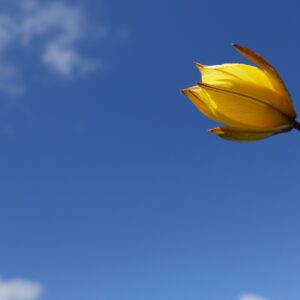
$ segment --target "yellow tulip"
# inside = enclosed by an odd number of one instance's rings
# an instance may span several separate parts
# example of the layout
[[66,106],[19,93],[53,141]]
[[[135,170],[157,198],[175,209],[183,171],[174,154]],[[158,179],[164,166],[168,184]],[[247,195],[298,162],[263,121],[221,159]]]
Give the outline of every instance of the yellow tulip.
[[202,77],[202,81],[196,85],[182,90],[182,91],[204,115],[216,121],[228,125],[214,128],[209,131],[227,140],[240,141],[251,141],[260,140],[276,134],[292,130],[293,128],[300,129],[300,125],[296,120],[297,115],[292,103],[291,97],[284,83],[277,72],[265,59],[255,52],[245,47],[233,43],[234,48],[259,67],[242,64],[232,63],[228,63],[220,65],[206,66],[196,63],[197,67],[201,73]]

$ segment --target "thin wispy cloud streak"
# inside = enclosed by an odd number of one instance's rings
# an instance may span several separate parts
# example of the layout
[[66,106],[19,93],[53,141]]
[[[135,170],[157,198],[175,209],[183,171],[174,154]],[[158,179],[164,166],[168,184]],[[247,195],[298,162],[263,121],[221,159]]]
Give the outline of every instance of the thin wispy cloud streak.
[[26,86],[24,80],[22,70],[22,63],[18,65],[12,59],[8,59],[9,53],[12,49],[19,49],[29,55],[34,55],[34,63],[40,63],[48,70],[64,78],[70,78],[76,76],[83,75],[95,70],[101,66],[101,61],[97,58],[93,58],[83,55],[80,50],[81,45],[90,41],[88,37],[90,32],[97,32],[97,38],[104,38],[106,30],[104,26],[92,22],[86,12],[78,6],[74,5],[70,5],[60,1],[51,2],[29,1],[24,2],[16,1],[16,12],[8,12],[0,14],[0,61],[1,65],[0,74],[0,91],[13,95],[18,95],[24,93]]
[[0,300],[39,300],[41,295],[43,291],[43,287],[38,283],[23,279],[12,279],[10,280],[0,280]]
[[240,294],[239,300],[270,300],[264,297],[259,295],[249,294],[242,294],[241,296]]

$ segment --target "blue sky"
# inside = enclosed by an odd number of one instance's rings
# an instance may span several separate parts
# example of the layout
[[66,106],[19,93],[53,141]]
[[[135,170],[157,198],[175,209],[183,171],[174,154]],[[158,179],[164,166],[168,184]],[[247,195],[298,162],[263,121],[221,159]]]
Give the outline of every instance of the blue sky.
[[300,110],[299,65],[299,4],[295,1],[254,1],[247,3],[231,0],[214,2],[189,0],[172,2],[164,0],[143,1],[133,0],[38,1],[2,0],[0,18],[0,150],[0,204],[0,300],[205,300],[287,300],[299,299],[300,256],[299,179],[299,131],[280,135],[261,142],[243,144],[226,142],[207,132],[216,123],[203,117],[180,92],[181,88],[190,86],[199,80],[199,75],[192,62],[196,60],[207,65],[247,61],[230,47],[231,42],[241,43],[261,53],[277,67],[293,96],[296,109]]

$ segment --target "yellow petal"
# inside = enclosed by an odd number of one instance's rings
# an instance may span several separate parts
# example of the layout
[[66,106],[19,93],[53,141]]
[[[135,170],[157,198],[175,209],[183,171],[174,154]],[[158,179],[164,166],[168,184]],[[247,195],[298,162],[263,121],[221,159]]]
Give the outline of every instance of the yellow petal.
[[240,64],[227,64],[212,66],[205,66],[198,64],[196,64],[202,75],[202,82],[218,88],[226,89],[240,93],[259,100],[275,107],[290,118],[290,110],[286,106],[286,99],[284,95],[278,93],[274,88],[271,81],[264,71],[253,66]]
[[233,47],[243,55],[251,61],[256,64],[264,70],[272,83],[274,87],[278,92],[279,93],[284,96],[284,100],[285,112],[287,112],[290,117],[295,119],[297,115],[296,114],[295,110],[292,103],[291,97],[283,81],[278,73],[274,67],[266,60],[257,53],[256,52],[245,47],[240,45],[234,44],[233,43]]
[[232,63],[228,63],[220,65],[206,66],[202,65],[198,63],[195,63],[196,67],[198,68],[201,73],[202,77],[202,82],[212,85],[216,84],[217,85],[226,84],[226,82],[237,81],[243,81],[248,84],[257,85],[276,91],[273,86],[272,83],[264,71],[254,66],[242,64]]
[[275,108],[255,98],[253,98],[243,94],[214,87],[206,84],[200,83],[199,88],[191,87],[190,92],[203,101],[215,117],[214,119],[220,122],[233,126],[259,129],[274,128],[289,125],[293,122]]
[[194,93],[193,90],[195,89],[199,89],[199,87],[197,86],[193,86],[195,87],[184,89],[183,88],[182,93],[187,96],[196,107],[207,117],[215,121],[219,121],[217,119],[217,117],[212,110],[208,107],[206,103],[202,101],[202,97],[199,95]]
[[215,134],[224,139],[232,141],[241,142],[248,142],[261,140],[269,137],[273,135],[291,130],[291,127],[288,127],[275,130],[271,131],[257,131],[249,129],[241,129],[233,127],[227,126],[223,126],[225,127],[220,127],[214,128],[209,130],[210,132]]
[[217,107],[213,101],[210,101],[210,99],[206,91],[203,89],[198,85],[182,90],[182,91],[189,99],[198,109],[201,112],[206,116],[211,119],[218,122],[229,124],[233,124],[237,126],[243,127],[243,124],[224,115],[219,111],[218,112]]

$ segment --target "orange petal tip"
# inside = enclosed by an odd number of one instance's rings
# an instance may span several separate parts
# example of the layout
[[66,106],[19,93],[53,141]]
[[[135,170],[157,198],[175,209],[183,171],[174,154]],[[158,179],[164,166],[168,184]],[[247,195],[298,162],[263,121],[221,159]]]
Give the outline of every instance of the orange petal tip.
[[236,43],[232,43],[232,47],[237,51],[248,58],[248,59],[252,60],[250,58],[246,56],[246,52],[249,56],[249,51],[251,54],[250,56],[253,56],[257,54],[254,51],[247,48],[241,45]]
[[220,135],[224,134],[224,132],[221,127],[215,127],[217,128],[213,128],[208,130],[210,133],[214,133],[215,134]]
[[193,62],[194,65],[199,68],[204,68],[204,65],[197,62]]
[[182,94],[183,93],[185,96],[187,94],[189,89],[187,88],[182,89],[180,90]]

